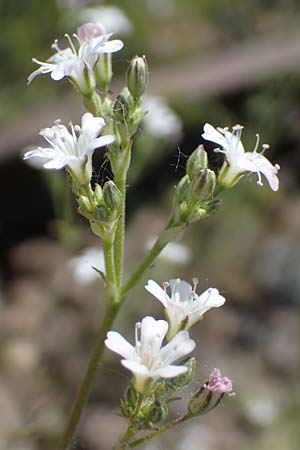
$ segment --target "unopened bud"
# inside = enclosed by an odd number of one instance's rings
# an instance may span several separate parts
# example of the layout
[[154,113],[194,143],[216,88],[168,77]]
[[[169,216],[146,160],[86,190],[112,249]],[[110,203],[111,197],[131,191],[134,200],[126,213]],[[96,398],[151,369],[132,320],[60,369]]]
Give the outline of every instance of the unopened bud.
[[106,91],[111,81],[113,75],[112,70],[111,53],[103,53],[105,54],[100,54],[94,70],[95,71],[96,79],[101,87],[102,89]]
[[145,56],[139,57],[141,56],[135,56],[131,61],[128,68],[127,73],[127,86],[130,92],[135,99],[140,98],[144,92],[148,82],[148,66],[147,61]]
[[198,175],[200,170],[203,169],[207,168],[208,164],[208,157],[206,152],[204,149],[203,145],[199,145],[190,156],[188,159],[186,166],[186,172],[187,174],[191,180],[197,175]]
[[205,168],[200,170],[199,174],[193,178],[192,184],[192,188],[193,192],[199,200],[207,200],[212,199],[216,186],[217,182],[215,172],[209,169]]
[[81,209],[83,213],[88,213],[88,214],[93,212],[93,207],[91,204],[90,200],[86,196],[82,195],[81,194],[78,200],[78,201],[80,208]]
[[103,193],[102,189],[100,185],[96,183],[94,189],[94,199],[95,201],[98,205],[103,203]]
[[156,401],[153,406],[150,417],[150,421],[153,423],[157,423],[162,421],[167,418],[168,414],[168,407],[166,403],[162,401]]
[[95,216],[98,221],[104,224],[107,224],[111,222],[111,214],[107,207],[104,205],[99,204],[96,208]]
[[197,415],[205,414],[210,409],[211,403],[213,396],[212,392],[211,392],[207,390],[202,386],[198,392],[191,398],[188,404],[188,409],[190,413],[196,416]]
[[103,196],[105,203],[107,207],[113,210],[117,210],[121,204],[122,196],[118,188],[113,181],[110,180],[105,183],[103,187]]
[[192,211],[188,216],[187,221],[188,223],[192,223],[201,219],[208,216],[209,214],[206,209],[199,207],[195,207]]
[[128,114],[130,106],[130,105],[127,99],[124,95],[120,94],[116,99],[113,106],[113,111],[114,117],[117,122],[124,123],[126,122],[126,118]]
[[189,178],[186,174],[184,177],[182,177],[178,184],[176,188],[176,191],[177,201],[180,203],[188,198],[190,193],[191,185]]

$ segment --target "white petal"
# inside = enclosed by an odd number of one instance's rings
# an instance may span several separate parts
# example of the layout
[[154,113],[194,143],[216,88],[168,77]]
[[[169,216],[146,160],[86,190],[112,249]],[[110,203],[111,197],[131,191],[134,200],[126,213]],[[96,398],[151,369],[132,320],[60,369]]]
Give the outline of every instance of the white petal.
[[257,153],[246,152],[238,161],[239,167],[244,170],[254,172],[259,172],[263,174],[266,178],[270,186],[273,191],[277,191],[279,187],[279,181],[277,175],[278,171],[277,167],[272,165],[272,164],[264,155]]
[[105,43],[100,45],[95,49],[97,53],[113,53],[118,51],[122,49],[124,45],[122,41],[120,40],[110,40],[112,41],[108,41]]
[[209,141],[216,143],[221,146],[223,147],[225,142],[225,137],[215,128],[210,124],[206,123],[203,128],[204,132],[202,135],[203,138]]
[[163,320],[156,320],[150,316],[146,316],[141,323],[141,355],[142,359],[147,359],[151,354],[151,358],[155,358],[159,353],[161,346],[163,340],[167,332],[168,328],[168,323]]
[[185,281],[183,281],[179,279],[171,279],[170,282],[169,280],[172,294],[171,299],[180,299],[180,301],[187,301],[191,299],[192,288],[190,284]]
[[94,150],[94,149],[107,146],[113,143],[115,139],[116,138],[112,135],[106,135],[102,136],[93,140],[89,145],[87,149],[86,153],[88,153]]
[[167,378],[172,378],[187,372],[188,368],[184,366],[168,365],[168,366],[161,368],[155,371],[154,373],[156,377]]
[[160,355],[164,365],[166,365],[178,360],[192,352],[194,349],[196,344],[193,340],[189,338],[189,333],[184,330],[178,333],[166,346],[161,349]]
[[105,344],[107,348],[108,348],[112,351],[128,359],[135,359],[136,355],[135,349],[134,348],[122,335],[117,332],[113,331],[111,331],[107,333],[107,339],[105,340]]
[[51,77],[54,81],[58,81],[64,78],[66,74],[65,73],[64,67],[63,65],[59,65],[54,68],[54,69],[51,73]]
[[167,307],[167,299],[169,299],[170,300],[168,295],[165,291],[165,290],[160,287],[159,284],[152,280],[148,280],[148,282],[146,286],[145,284],[145,289],[154,296],[162,303],[164,307]]
[[90,113],[85,113],[82,117],[82,133],[86,136],[92,139],[96,138],[98,136],[105,125],[105,120],[101,117],[95,117]]
[[194,306],[193,310],[195,310],[200,307],[203,308],[204,312],[213,307],[218,307],[222,306],[225,302],[225,298],[221,295],[219,293],[218,289],[214,288],[210,288],[205,291],[193,302]]
[[58,170],[61,169],[67,165],[71,164],[76,158],[71,156],[67,156],[63,157],[64,156],[60,157],[54,158],[44,164],[44,168],[49,169],[54,169]]
[[121,360],[122,365],[132,372],[133,373],[138,376],[139,375],[144,377],[151,376],[151,373],[146,366],[143,365],[134,360],[122,359],[124,360]]

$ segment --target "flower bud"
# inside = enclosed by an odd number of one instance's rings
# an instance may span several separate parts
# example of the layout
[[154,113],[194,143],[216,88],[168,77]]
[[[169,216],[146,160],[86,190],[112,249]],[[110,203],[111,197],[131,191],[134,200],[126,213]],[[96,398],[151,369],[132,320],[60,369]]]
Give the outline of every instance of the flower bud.
[[102,189],[100,185],[96,183],[94,189],[94,198],[95,202],[99,205],[103,203],[103,193]]
[[198,415],[205,414],[209,412],[217,406],[218,406],[225,394],[227,394],[230,396],[235,395],[232,391],[232,384],[231,380],[227,377],[222,377],[220,370],[215,368],[210,374],[209,378],[193,396],[190,400],[188,405],[188,409],[190,413],[194,415]]
[[148,82],[148,66],[147,61],[144,55],[142,57],[136,56],[132,59],[129,65],[126,76],[127,78],[127,86],[130,92],[135,99],[140,98],[144,92]]
[[192,183],[192,190],[198,200],[207,200],[212,199],[216,186],[216,181],[217,183],[215,172],[207,168],[205,168],[200,170],[199,175],[194,177]]
[[157,423],[162,421],[167,418],[168,414],[168,407],[166,403],[162,401],[156,401],[153,406],[150,417],[150,421],[153,423]]
[[95,71],[96,79],[99,84],[103,90],[107,90],[110,83],[113,75],[112,70],[111,53],[105,53],[99,55],[98,62],[96,63],[94,71]]
[[118,188],[112,180],[110,180],[105,183],[103,187],[103,196],[105,203],[107,207],[113,210],[117,210],[121,204],[122,196]]
[[177,201],[180,203],[188,198],[190,193],[191,185],[189,178],[186,174],[184,177],[182,177],[178,184],[176,188],[176,193]]
[[199,145],[190,156],[188,159],[186,166],[186,172],[189,177],[191,180],[197,175],[198,175],[200,170],[203,169],[207,168],[208,164],[208,159],[206,151],[204,149],[203,145]]
[[93,207],[91,204],[90,200],[86,196],[82,195],[81,194],[78,200],[79,206],[83,213],[85,213],[89,214],[93,212]]
[[198,415],[205,414],[209,410],[211,403],[212,398],[213,396],[212,392],[208,391],[202,386],[198,392],[191,398],[188,404],[188,408],[189,412],[195,416]]
[[187,221],[188,223],[192,223],[201,219],[208,216],[209,214],[206,209],[205,209],[201,207],[195,207],[192,211],[188,216]]
[[111,213],[105,205],[101,205],[101,204],[96,207],[95,217],[100,223],[107,224],[111,222]]
[[130,105],[127,99],[124,95],[120,94],[116,99],[113,106],[113,112],[115,120],[120,123],[124,123],[126,122],[126,118],[128,114],[130,107]]

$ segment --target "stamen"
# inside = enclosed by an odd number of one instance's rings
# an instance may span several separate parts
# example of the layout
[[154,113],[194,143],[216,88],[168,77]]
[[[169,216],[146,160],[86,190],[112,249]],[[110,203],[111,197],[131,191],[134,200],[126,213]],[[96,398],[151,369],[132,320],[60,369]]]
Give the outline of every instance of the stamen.
[[197,277],[193,277],[192,281],[193,283],[193,290],[196,294],[196,289],[199,282],[199,279]]
[[169,286],[169,282],[165,281],[164,283],[163,281],[163,287],[165,291],[166,292]]
[[58,39],[55,39],[54,43],[51,45],[51,48],[57,51],[58,52],[62,51],[61,50],[58,45]]
[[67,34],[63,35],[66,37],[68,41],[72,51],[76,56],[77,54],[77,52],[73,43],[69,35]]
[[262,145],[262,149],[260,153],[261,154],[263,154],[265,151],[266,150],[270,148],[269,144],[264,144]]
[[257,172],[258,179],[257,184],[257,185],[262,186],[263,186],[263,184],[260,172]]
[[253,151],[253,153],[256,153],[258,148],[259,142],[259,135],[257,132],[256,137],[256,141]]
[[77,40],[80,45],[81,45],[81,42],[79,36],[75,33],[74,32],[72,36]]
[[226,152],[225,151],[220,149],[221,148],[215,148],[213,151],[216,153],[221,153],[226,154]]

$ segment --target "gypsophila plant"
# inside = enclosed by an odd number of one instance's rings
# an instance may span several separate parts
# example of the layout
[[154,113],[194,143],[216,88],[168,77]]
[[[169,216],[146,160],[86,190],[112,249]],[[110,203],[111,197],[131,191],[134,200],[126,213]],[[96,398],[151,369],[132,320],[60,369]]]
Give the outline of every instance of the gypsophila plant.
[[[216,288],[209,288],[201,294],[196,294],[197,278],[193,278],[193,285],[175,278],[161,285],[150,279],[144,288],[162,303],[166,320],[156,320],[148,315],[135,325],[135,345],[131,344],[116,331],[111,331],[115,319],[129,292],[169,242],[178,240],[191,224],[214,214],[220,206],[220,193],[235,186],[242,177],[255,172],[261,186],[263,174],[273,191],[278,191],[278,165],[273,165],[262,153],[268,146],[262,145],[262,152],[258,152],[258,137],[253,151],[246,151],[241,140],[242,127],[236,124],[231,131],[205,124],[203,138],[218,145],[215,151],[224,154],[224,163],[218,172],[209,168],[207,153],[202,145],[198,146],[187,160],[185,173],[175,187],[168,221],[146,257],[128,279],[124,281],[124,244],[127,180],[134,138],[145,115],[143,95],[148,83],[148,64],[145,56],[136,56],[130,61],[126,75],[126,84],[118,95],[112,95],[110,87],[113,74],[111,54],[122,49],[123,42],[112,39],[100,24],[87,23],[79,28],[72,38],[66,35],[67,48],[61,49],[56,40],[53,46],[54,54],[45,62],[32,60],[41,66],[28,77],[30,83],[37,75],[48,74],[55,82],[67,77],[82,99],[88,111],[81,118],[81,125],[63,125],[58,119],[51,128],[43,128],[40,133],[47,143],[45,147],[39,147],[25,153],[24,159],[36,158],[47,169],[66,169],[78,204],[78,212],[89,221],[92,232],[100,238],[103,247],[105,270],[99,271],[106,293],[106,310],[86,372],[70,413],[69,419],[57,450],[67,450],[70,446],[89,396],[105,346],[122,357],[121,364],[132,373],[132,377],[121,401],[120,413],[127,422],[127,428],[116,444],[115,449],[133,448],[157,435],[194,417],[206,414],[216,407],[226,394],[232,394],[232,382],[215,368],[203,383],[197,380],[195,359],[193,354],[196,344],[189,336],[189,329],[200,321],[209,309],[222,306],[226,300]],[[112,179],[102,184],[92,184],[92,154],[98,147],[105,151],[111,167]],[[198,386],[187,401],[185,413],[173,420],[169,415],[169,406],[193,380]]]

